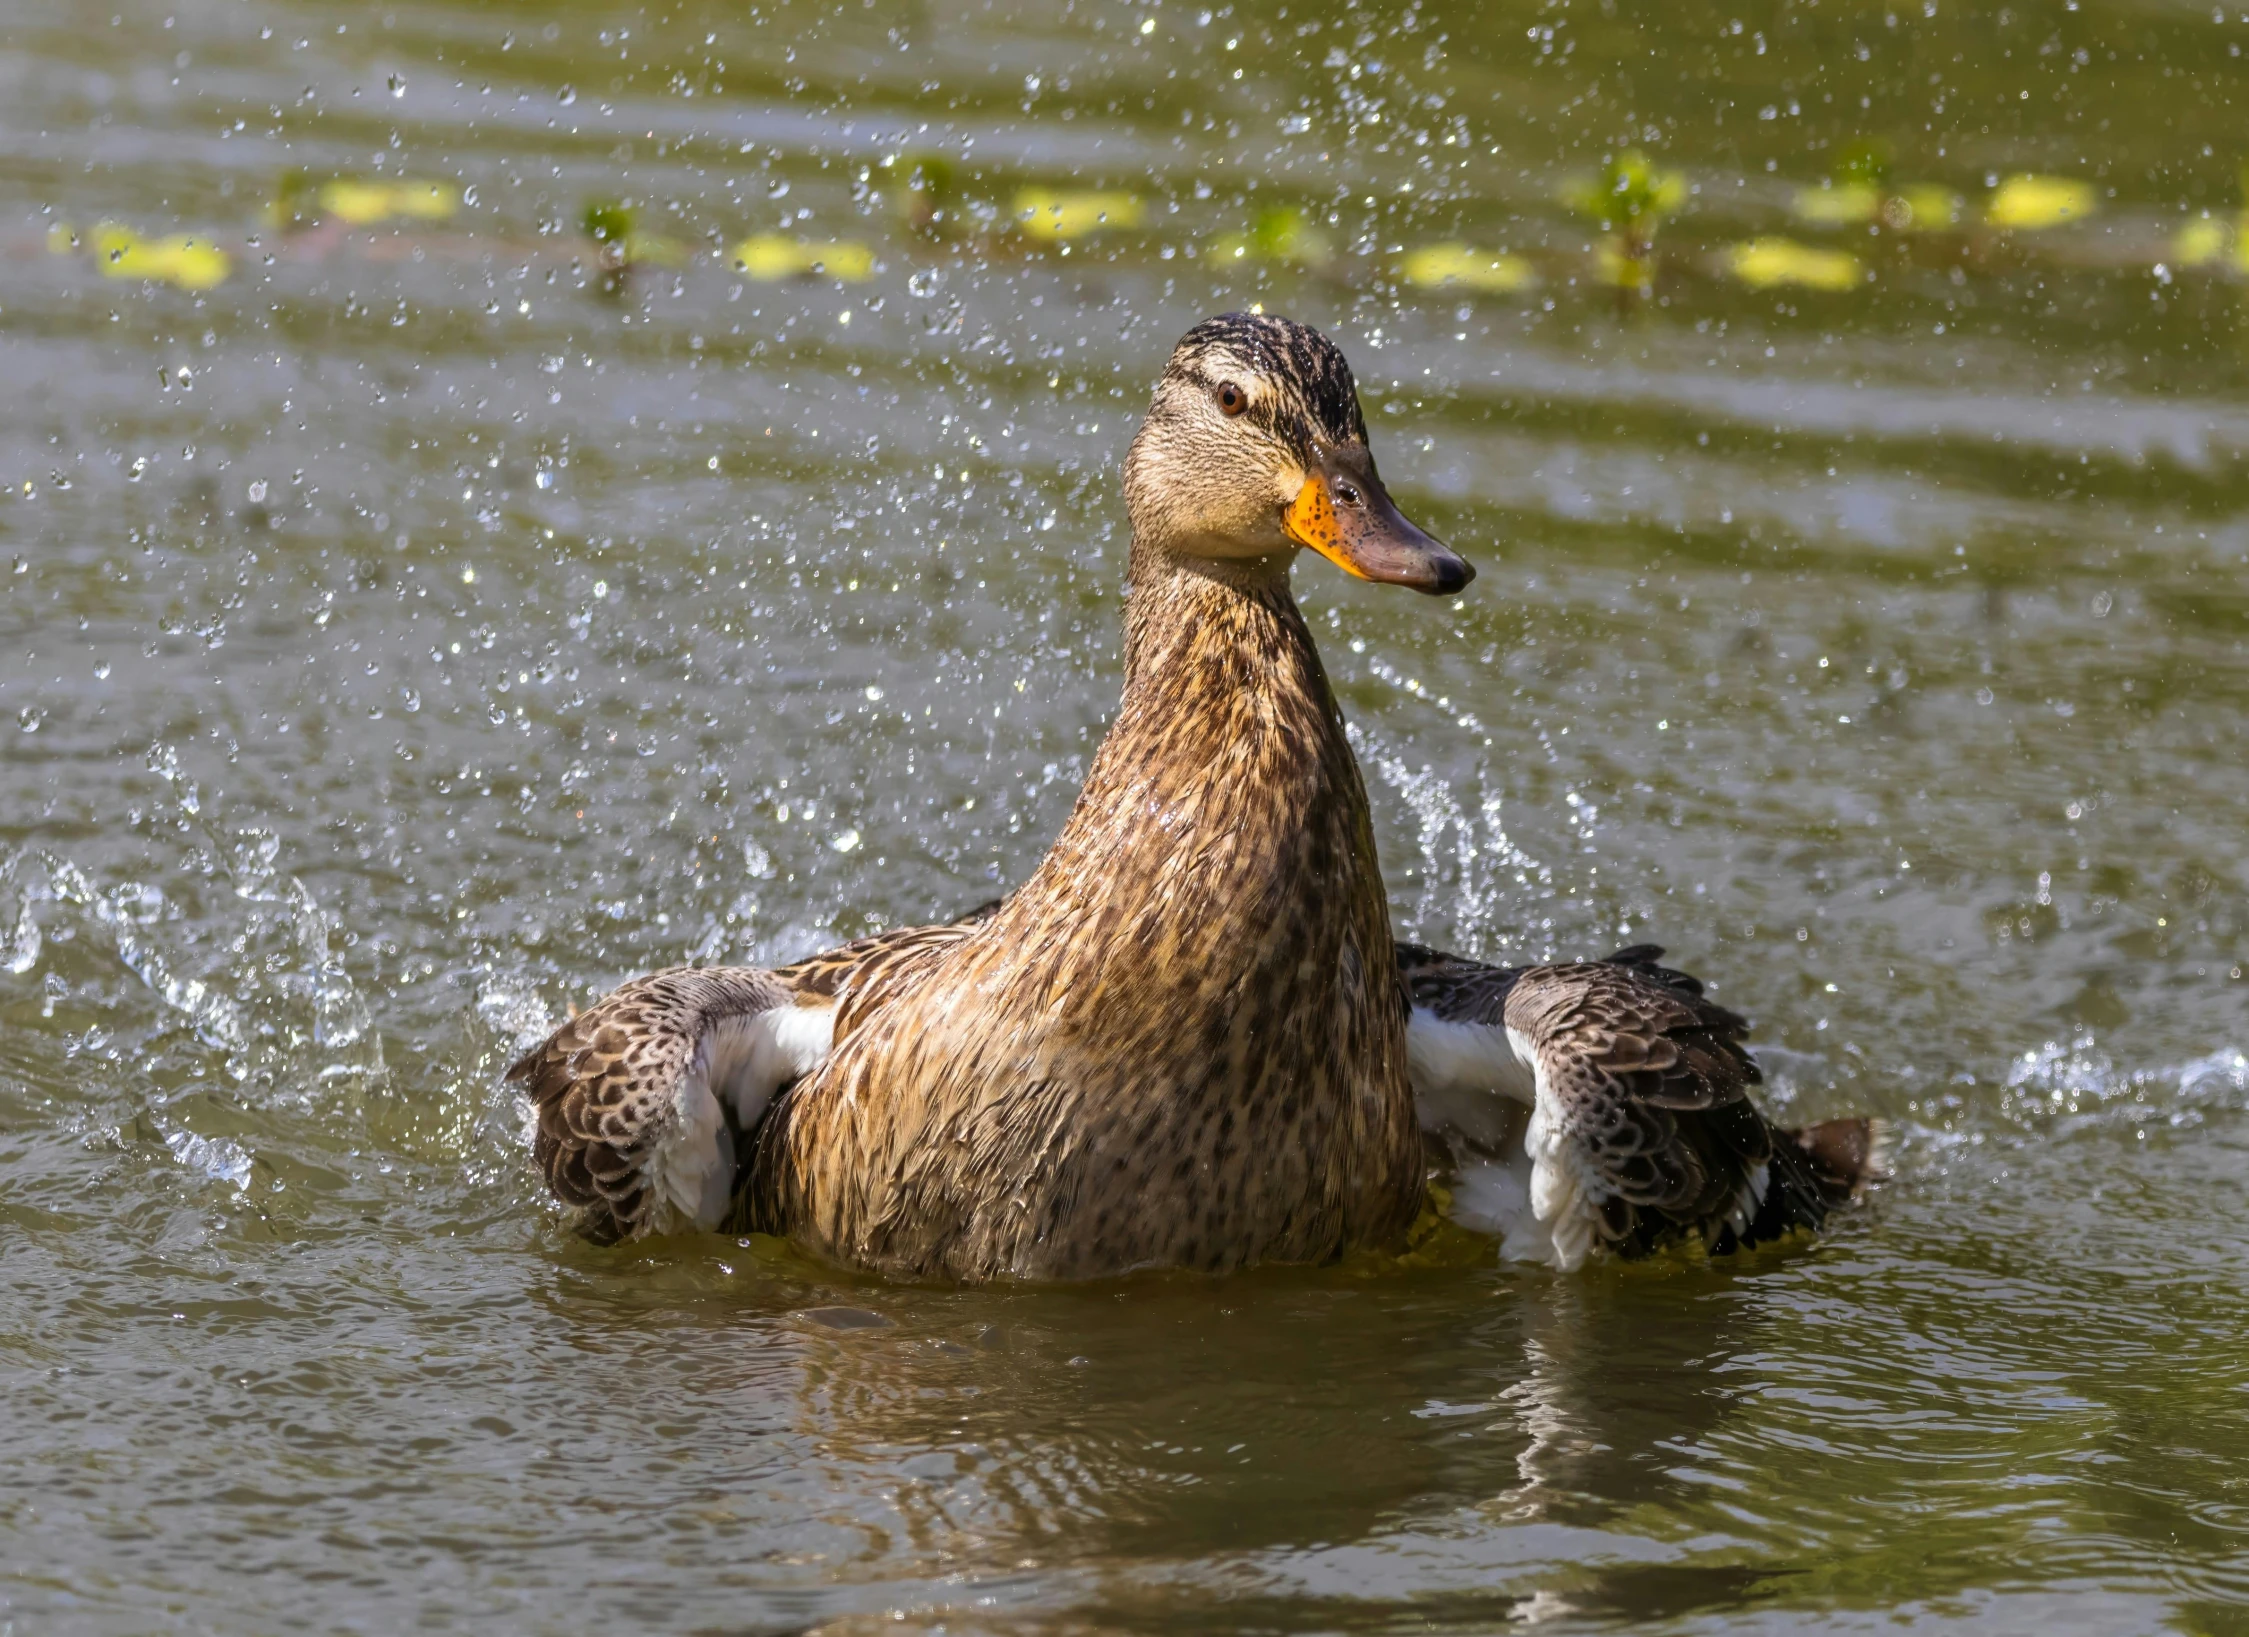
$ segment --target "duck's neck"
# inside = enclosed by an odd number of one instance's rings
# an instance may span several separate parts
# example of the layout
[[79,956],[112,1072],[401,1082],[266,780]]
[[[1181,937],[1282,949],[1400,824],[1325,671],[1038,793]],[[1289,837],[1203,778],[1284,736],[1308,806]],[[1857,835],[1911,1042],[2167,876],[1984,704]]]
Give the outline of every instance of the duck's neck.
[[1126,674],[1123,698],[1065,830],[1011,907],[1018,932],[1081,950],[1085,964],[1099,966],[1126,950],[1205,963],[1203,979],[1223,981],[1222,968],[1269,965],[1273,939],[1305,935],[1307,909],[1333,936],[1350,926],[1354,945],[1389,940],[1364,787],[1313,641],[1289,590],[1286,559],[1221,564],[1176,559],[1135,546],[1126,605]]
[[[1239,667],[1228,663],[1251,657],[1262,646],[1251,640],[1269,631],[1306,656],[1323,700],[1328,696],[1314,646],[1292,597],[1288,558],[1206,559],[1170,555],[1135,543],[1129,557],[1125,611],[1125,707],[1152,690],[1178,691],[1183,675],[1192,674],[1207,687],[1216,678],[1236,676]],[[1242,673],[1238,679],[1254,684],[1256,678]]]

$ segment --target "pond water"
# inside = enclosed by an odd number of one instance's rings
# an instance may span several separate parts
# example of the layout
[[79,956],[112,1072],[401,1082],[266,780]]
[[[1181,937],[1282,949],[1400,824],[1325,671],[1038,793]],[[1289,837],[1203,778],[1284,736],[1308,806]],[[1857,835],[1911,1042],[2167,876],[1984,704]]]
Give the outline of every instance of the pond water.
[[[0,1382],[0,1630],[816,1630],[2249,1630],[2249,734],[2249,424],[2241,8],[2137,5],[1250,3],[355,4],[350,0],[16,0],[0,27]],[[1433,603],[1300,567],[1300,592],[1359,738],[1400,932],[1497,958],[1581,954],[1649,938],[1753,1017],[1776,1109],[1894,1121],[1897,1180],[1817,1246],[1554,1275],[1469,1247],[1416,1264],[1004,1291],[886,1287],[722,1236],[595,1250],[544,1201],[500,1068],[569,1005],[659,964],[788,958],[874,928],[952,914],[1027,874],[1066,812],[1119,688],[1120,456],[1172,340],[1203,314],[1256,303],[1330,327],[1355,361],[1383,467],[1406,508],[1482,568],[1466,596]]]

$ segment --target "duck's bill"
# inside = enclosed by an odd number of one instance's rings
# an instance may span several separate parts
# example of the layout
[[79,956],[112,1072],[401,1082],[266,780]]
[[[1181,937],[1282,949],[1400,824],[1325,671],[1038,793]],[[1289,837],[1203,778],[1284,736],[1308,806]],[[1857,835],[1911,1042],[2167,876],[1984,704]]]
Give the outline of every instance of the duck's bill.
[[1448,595],[1462,590],[1475,576],[1473,566],[1410,522],[1398,510],[1375,473],[1371,457],[1362,449],[1321,449],[1315,467],[1282,519],[1287,535],[1359,579],[1403,586],[1433,595]]

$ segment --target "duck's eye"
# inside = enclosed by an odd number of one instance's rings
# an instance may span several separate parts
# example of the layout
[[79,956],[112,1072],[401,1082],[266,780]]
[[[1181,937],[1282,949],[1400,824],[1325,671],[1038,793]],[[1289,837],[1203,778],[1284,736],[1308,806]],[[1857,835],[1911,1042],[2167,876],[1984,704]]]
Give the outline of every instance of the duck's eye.
[[1239,386],[1230,381],[1221,383],[1216,389],[1214,396],[1217,404],[1223,414],[1229,417],[1239,416],[1248,406],[1248,397]]

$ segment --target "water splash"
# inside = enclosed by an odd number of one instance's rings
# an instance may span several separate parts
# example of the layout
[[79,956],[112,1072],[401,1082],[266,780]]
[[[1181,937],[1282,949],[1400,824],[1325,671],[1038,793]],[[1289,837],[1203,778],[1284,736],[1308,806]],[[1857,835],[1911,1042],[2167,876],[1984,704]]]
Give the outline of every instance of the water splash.
[[16,887],[16,877],[23,873],[24,855],[11,854],[0,858],[0,888],[14,887],[15,907],[12,917],[0,914],[0,920],[11,927],[5,944],[0,946],[0,968],[13,975],[27,974],[38,964],[44,945],[44,936],[33,907],[35,902],[52,897],[44,877],[34,870],[32,879]]
[[182,774],[176,749],[170,745],[159,742],[152,745],[144,759],[146,767],[166,782],[183,813],[191,818],[199,816],[201,812],[200,792],[195,782]]
[[207,1044],[235,1055],[246,1051],[253,1035],[244,1009],[236,1000],[200,979],[180,977],[170,957],[144,929],[163,918],[165,900],[161,889],[151,884],[127,881],[103,891],[72,861],[43,855],[53,898],[82,911],[86,925],[99,933],[118,961],[167,1006],[182,1015],[196,1034]]
[[527,1049],[550,1032],[556,1021],[534,978],[526,971],[488,971],[477,988],[474,1007],[478,1019],[518,1051]]
[[188,1130],[175,1130],[164,1134],[165,1146],[180,1164],[213,1180],[230,1183],[240,1194],[248,1190],[253,1168],[253,1157],[238,1144],[228,1139],[204,1137]]
[[311,966],[306,978],[315,1012],[313,1043],[334,1050],[369,1042],[372,1061],[363,1066],[370,1072],[381,1070],[380,1038],[373,1036],[371,1012],[332,947],[337,922],[323,910],[302,882],[292,876],[289,884],[288,901],[293,931]]
[[[152,833],[179,848],[171,865],[155,859],[123,879],[100,882],[75,859],[46,851],[16,853],[0,863],[0,965],[13,975],[27,975],[72,939],[110,958],[179,1019],[202,1046],[223,1055],[227,1080],[273,1087],[383,1074],[385,1063],[371,1008],[343,962],[339,921],[293,876],[276,892],[281,847],[273,830],[257,824],[229,830],[215,822],[196,783],[182,774],[176,751],[161,743],[148,752],[147,763],[165,785],[147,820]],[[215,876],[227,881],[247,911],[228,925],[216,926],[194,883]]]
[[2121,1068],[2088,1031],[2064,1041],[2053,1039],[2025,1051],[2010,1063],[2003,1082],[2002,1111],[2011,1119],[2034,1130],[2065,1136],[2082,1130],[2159,1123],[2176,1129],[2199,1125],[2214,1112],[2249,1108],[2249,1051],[2227,1046],[2177,1065],[2128,1070]]
[[1523,849],[1510,835],[1505,822],[1505,798],[1481,772],[1472,810],[1432,766],[1413,767],[1373,734],[1354,725],[1348,729],[1355,751],[1414,816],[1421,888],[1413,910],[1399,919],[1411,934],[1441,937],[1462,953],[1511,960],[1550,958],[1554,950],[1552,916],[1533,918],[1534,906],[1557,898],[1553,871]]

